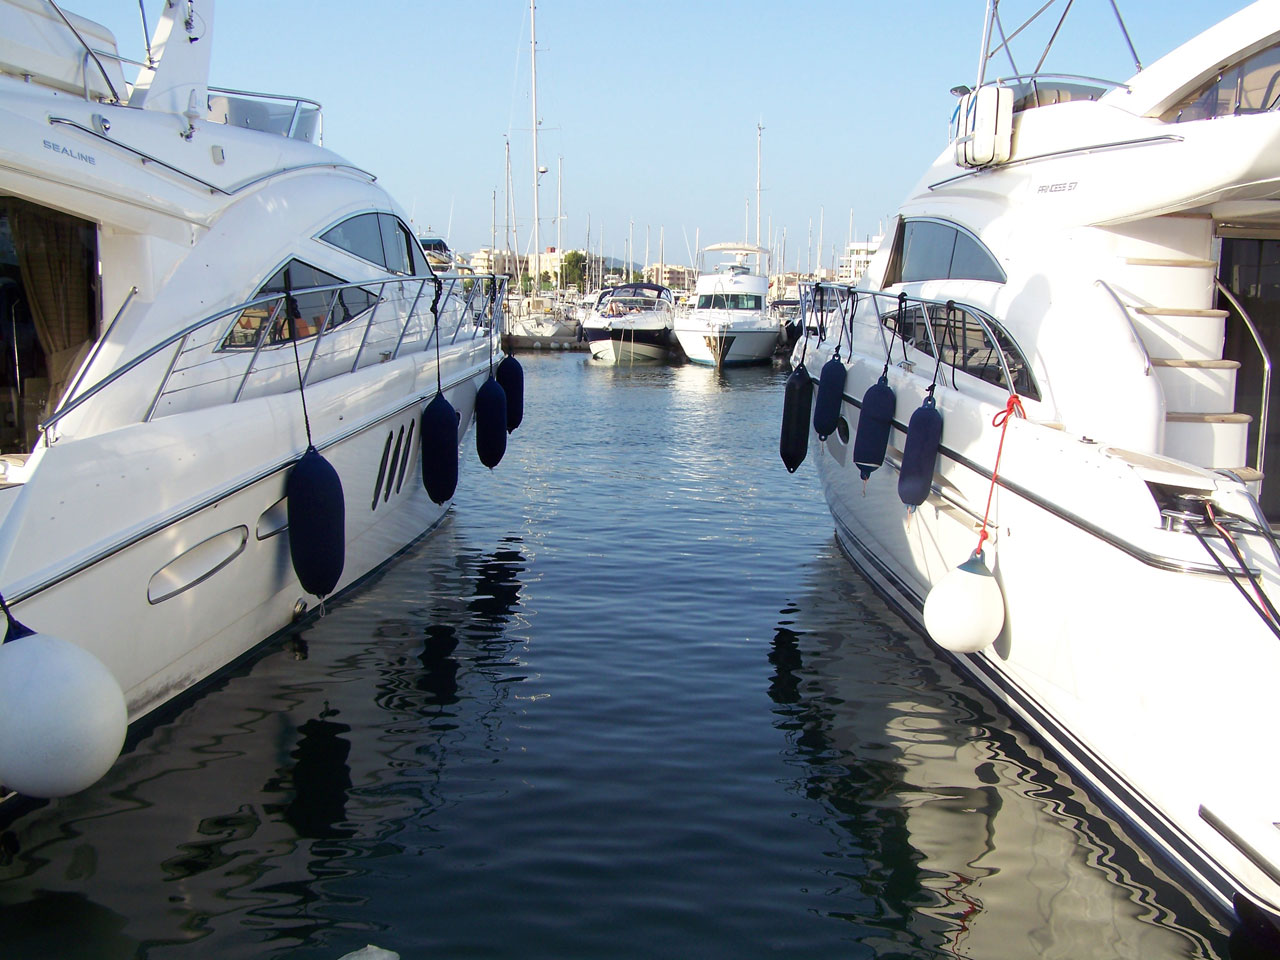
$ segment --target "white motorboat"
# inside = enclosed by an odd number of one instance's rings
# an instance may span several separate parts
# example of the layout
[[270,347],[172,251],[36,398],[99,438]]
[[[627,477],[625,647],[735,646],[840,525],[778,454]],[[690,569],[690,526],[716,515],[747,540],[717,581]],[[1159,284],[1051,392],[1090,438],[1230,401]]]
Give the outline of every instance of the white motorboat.
[[[0,467],[0,590],[17,620],[42,637],[54,636],[93,654],[119,686],[130,723],[149,714],[278,631],[316,603],[361,579],[440,521],[450,501],[435,502],[423,484],[455,458],[494,366],[503,290],[499,278],[433,275],[403,213],[372,176],[320,146],[320,107],[312,102],[209,88],[207,76],[214,21],[213,2],[166,4],[150,48],[150,64],[128,83],[111,32],[46,0],[5,0],[0,6],[0,286],[4,293],[0,374],[5,390]],[[326,517],[324,552],[337,555],[331,582],[316,588],[300,555],[302,499],[285,496],[309,447],[327,460],[341,485]],[[62,786],[33,787],[42,771],[17,775],[11,767],[15,703],[0,703],[0,782],[25,794],[60,795]],[[37,701],[44,693],[8,652],[32,646],[12,633],[0,651],[0,683],[7,696],[26,687]],[[423,403],[442,394],[453,406],[441,445],[424,444]]]
[[[1280,771],[1269,753],[1280,734],[1273,687],[1280,670],[1280,552],[1271,526],[1280,516],[1280,455],[1266,428],[1272,405],[1269,358],[1280,348],[1280,298],[1271,278],[1280,266],[1280,4],[1267,0],[1241,10],[1122,83],[1048,74],[991,79],[988,62],[1016,32],[989,2],[978,86],[962,88],[951,142],[903,204],[892,241],[881,247],[861,287],[811,284],[804,291],[806,330],[792,360],[806,371],[788,390],[783,456],[813,456],[841,545],[874,585],[1067,761],[1164,861],[1196,882],[1208,905],[1273,933],[1280,909]],[[811,421],[804,403],[804,382],[818,384]]]
[[695,287],[695,299],[690,309],[677,314],[674,330],[679,343],[690,362],[718,367],[769,362],[778,348],[781,328],[778,318],[770,315],[767,305],[769,284],[767,265],[762,272],[751,272],[746,260],[753,255],[767,263],[769,252],[762,247],[733,243],[708,245],[704,252],[721,252],[735,254],[734,262],[720,265],[714,272],[700,274]]
[[615,363],[630,363],[636,361],[662,361],[666,359],[673,344],[674,300],[669,288],[657,284],[637,282],[606,288],[599,293],[589,315],[582,325],[583,336],[587,341],[593,358]]

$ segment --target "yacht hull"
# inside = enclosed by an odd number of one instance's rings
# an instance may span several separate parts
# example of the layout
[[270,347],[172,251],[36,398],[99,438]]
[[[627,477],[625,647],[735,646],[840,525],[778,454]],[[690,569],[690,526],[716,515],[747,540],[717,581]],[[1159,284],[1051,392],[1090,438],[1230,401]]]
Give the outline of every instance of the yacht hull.
[[676,336],[689,361],[701,365],[720,366],[743,365],[770,362],[778,346],[778,329],[695,327],[676,329]]
[[[66,438],[50,447],[10,508],[0,531],[3,579],[17,616],[35,630],[73,640],[103,661],[122,685],[131,723],[158,708],[293,622],[299,610],[322,602],[302,589],[291,562],[284,498],[289,471],[308,441],[296,392],[165,417],[78,440]],[[316,385],[306,392],[315,443],[341,477],[345,506],[345,562],[335,597],[439,523],[449,506],[432,503],[424,489],[417,424],[425,401],[435,392],[435,365],[410,357]],[[446,395],[460,415],[460,443],[469,434],[477,388],[487,374],[487,352],[473,348],[474,355],[447,365]],[[98,474],[96,497],[84,489],[83,477]]]
[[671,330],[667,327],[654,329],[630,327],[614,328],[584,326],[583,333],[589,344],[592,358],[612,363],[649,362],[662,362],[667,358],[672,340]]
[[[1005,626],[993,645],[975,654],[940,651],[1034,732],[1172,867],[1195,883],[1224,918],[1241,895],[1275,913],[1280,894],[1269,802],[1280,790],[1270,764],[1260,765],[1251,745],[1280,734],[1267,689],[1280,666],[1280,646],[1245,605],[1227,577],[1215,576],[1192,537],[1142,520],[1128,529],[1080,505],[1111,501],[1118,514],[1146,493],[1145,485],[1115,452],[1042,425],[1019,419],[1006,435],[984,554],[1004,593]],[[855,566],[926,637],[922,609],[932,586],[976,549],[1000,437],[990,424],[995,405],[970,403],[941,390],[946,428],[929,499],[909,512],[896,491],[907,422],[929,382],[894,369],[889,375],[899,400],[886,461],[864,484],[851,450],[863,391],[881,371],[871,358],[856,357],[841,407],[847,430],[809,443],[841,547]],[[1255,541],[1245,545],[1250,561],[1272,583],[1279,572],[1271,550]],[[1215,496],[1235,507],[1245,502],[1244,486],[1222,480]]]

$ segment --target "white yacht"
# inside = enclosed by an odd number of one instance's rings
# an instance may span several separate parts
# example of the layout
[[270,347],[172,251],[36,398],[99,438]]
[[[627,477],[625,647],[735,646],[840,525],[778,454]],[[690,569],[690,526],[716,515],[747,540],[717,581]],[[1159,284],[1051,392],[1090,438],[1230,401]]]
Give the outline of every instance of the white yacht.
[[699,274],[692,308],[677,314],[674,330],[679,343],[690,362],[718,367],[766,362],[770,361],[778,347],[781,328],[778,318],[770,315],[767,305],[769,284],[767,266],[760,272],[752,272],[747,261],[753,254],[767,265],[769,252],[764,248],[736,243],[721,243],[706,247],[704,253],[733,253],[735,261],[720,265],[714,272]]
[[[458,452],[451,441],[422,450],[423,403],[442,394],[456,410],[458,443],[471,428],[477,395],[493,369],[503,290],[497,278],[433,275],[403,211],[371,176],[320,145],[319,104],[208,87],[208,69],[215,20],[212,0],[165,5],[144,64],[130,81],[110,31],[47,0],[3,0],[0,9],[0,378],[0,592],[21,625],[89,651],[118,683],[130,723],[155,710],[281,629],[321,598],[353,584],[439,522],[447,508],[424,490],[425,461],[446,463]],[[329,517],[337,580],[310,593],[291,542],[303,527],[285,490],[310,447],[336,471],[341,495]],[[8,690],[35,681],[14,675],[13,632],[0,651],[0,678]],[[37,796],[16,777],[0,754],[0,784]],[[2,705],[0,727],[14,722],[10,705]]]
[[1164,861],[1196,882],[1208,904],[1257,928],[1275,925],[1280,911],[1280,768],[1270,754],[1280,735],[1274,688],[1280,669],[1280,552],[1271,526],[1280,516],[1280,454],[1266,425],[1275,420],[1270,361],[1280,347],[1280,111],[1280,2],[1263,0],[1241,10],[1121,83],[1058,75],[994,77],[994,57],[1010,62],[1003,40],[1018,32],[989,1],[977,86],[961,88],[951,143],[913,190],[859,288],[811,285],[805,291],[806,329],[792,356],[818,385],[809,433],[789,437],[815,462],[843,549],[872,582],[973,677],[1058,752]]
[[628,363],[636,361],[664,361],[673,345],[673,326],[674,304],[671,289],[657,284],[637,282],[606,288],[599,293],[582,329],[593,358],[615,363]]

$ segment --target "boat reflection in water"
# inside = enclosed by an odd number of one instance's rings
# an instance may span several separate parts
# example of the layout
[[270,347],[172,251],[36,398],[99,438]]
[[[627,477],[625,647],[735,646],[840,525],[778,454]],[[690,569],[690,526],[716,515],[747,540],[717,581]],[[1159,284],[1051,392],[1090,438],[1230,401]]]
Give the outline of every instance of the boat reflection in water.
[[822,807],[821,819],[832,831],[827,880],[828,915],[875,928],[900,945],[909,939],[942,955],[970,957],[1213,957],[1226,945],[1205,941],[1202,912],[1179,886],[1153,867],[1037,745],[962,686],[962,681],[928,649],[927,642],[895,624],[891,611],[864,582],[840,575],[845,562],[833,547],[807,568],[803,598],[782,608],[769,656],[774,669],[769,691],[798,772],[794,787]]
[[[446,802],[441,784],[455,751],[471,749],[454,730],[495,726],[511,680],[521,678],[503,630],[519,601],[524,560],[518,537],[485,554],[455,539],[448,519],[432,541],[413,548],[418,556],[382,570],[379,589],[359,591],[258,659],[223,677],[187,708],[153,729],[117,763],[97,787],[28,814],[10,825],[0,845],[0,877],[4,891],[0,933],[6,956],[133,957],[160,946],[183,946],[213,935],[221,956],[247,938],[265,946],[234,954],[260,956],[331,939],[334,957],[390,935],[370,910],[367,922],[349,924],[351,940],[335,936],[323,906],[338,895],[332,885],[355,880],[372,891],[388,879],[388,859],[411,857],[435,812]],[[420,585],[424,576],[436,580],[426,599]],[[167,910],[156,907],[157,892],[168,897]]]

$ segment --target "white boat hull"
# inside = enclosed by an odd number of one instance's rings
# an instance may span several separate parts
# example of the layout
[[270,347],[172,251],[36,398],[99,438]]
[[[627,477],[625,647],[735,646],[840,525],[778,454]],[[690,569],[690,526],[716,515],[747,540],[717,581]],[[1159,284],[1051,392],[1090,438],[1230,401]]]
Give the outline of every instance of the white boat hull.
[[675,332],[680,345],[689,361],[702,365],[721,366],[742,365],[769,362],[777,349],[779,341],[777,328],[705,325],[695,324],[688,326],[678,326]]
[[[101,500],[70,497],[64,484],[28,482],[5,518],[2,576],[18,617],[34,629],[74,640],[102,660],[121,684],[133,722],[290,624],[298,608],[319,602],[301,587],[291,564],[283,501],[288,470],[307,444],[296,392],[167,417],[79,440],[65,440],[46,450],[40,467],[48,478],[76,478],[96,464],[115,464],[96,480],[116,509],[102,517]],[[321,383],[306,392],[317,447],[340,474],[345,502],[345,563],[336,591],[340,593],[438,523],[448,507],[432,503],[423,486],[417,421],[434,388],[434,365],[407,358],[353,375]],[[474,350],[464,367],[453,365],[446,394],[461,417],[460,441],[469,433],[477,387],[488,374],[487,352]],[[56,515],[55,536],[24,519]],[[173,498],[179,490],[201,491],[182,502]]]
[[[1016,419],[1006,436],[985,555],[1003,590],[1006,623],[997,641],[980,654],[947,654],[1048,743],[1172,863],[1199,884],[1225,913],[1240,889],[1264,904],[1280,904],[1280,878],[1263,859],[1280,853],[1270,807],[1280,788],[1274,764],[1258,764],[1252,745],[1280,736],[1271,688],[1280,668],[1280,642],[1266,630],[1189,534],[1159,527],[1158,516],[1120,522],[1133,503],[1150,494],[1125,457],[1047,426]],[[929,381],[892,368],[889,375],[898,399],[888,458],[865,484],[851,458],[862,393],[882,370],[873,359],[858,356],[851,365],[842,410],[849,438],[808,439],[840,543],[854,564],[923,633],[923,605],[931,587],[975,550],[1000,431],[989,424],[998,406],[966,402],[944,389],[937,390],[946,426],[932,495],[910,513],[896,492],[907,422]],[[1268,584],[1280,577],[1275,557],[1259,537],[1239,537]],[[1247,496],[1243,485],[1206,473],[1220,500],[1243,513]],[[1112,516],[1102,516],[1085,505],[1109,502]]]

